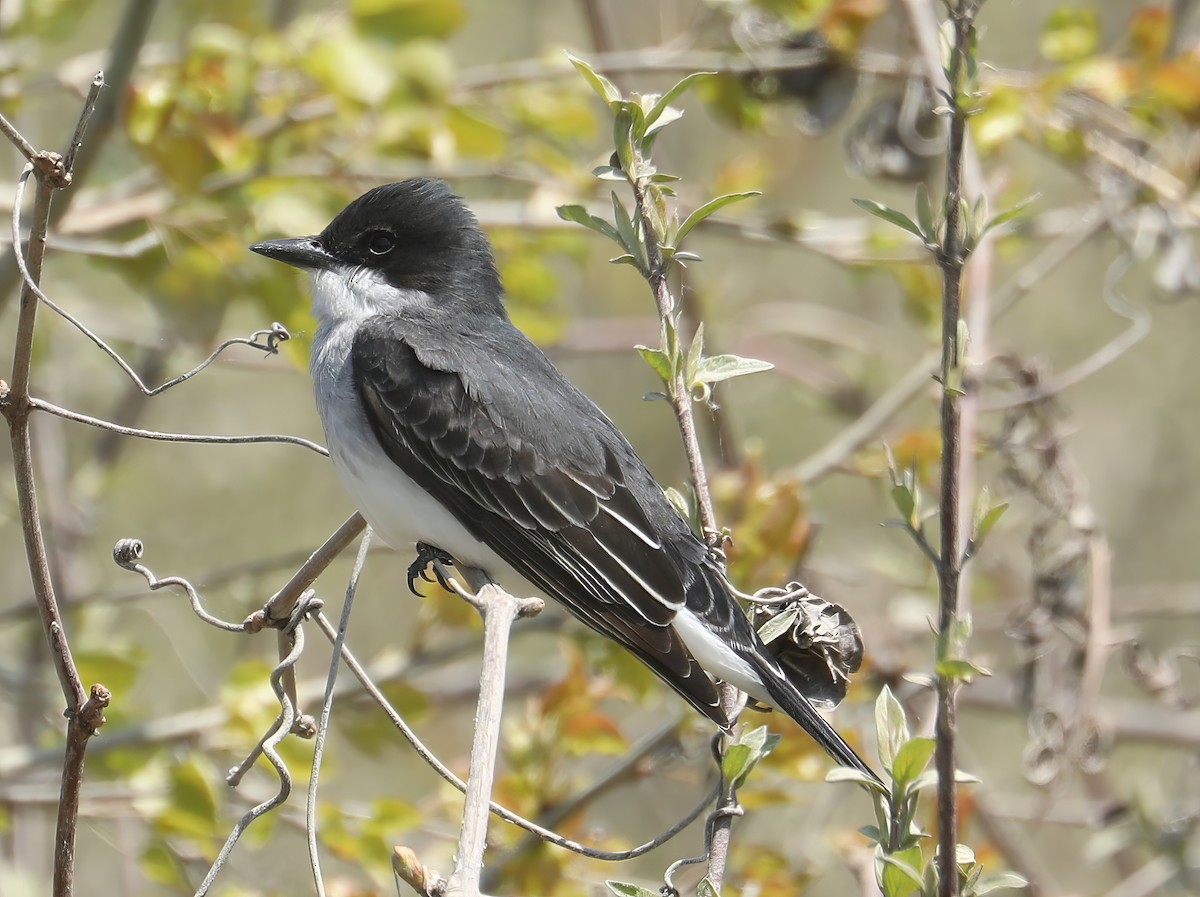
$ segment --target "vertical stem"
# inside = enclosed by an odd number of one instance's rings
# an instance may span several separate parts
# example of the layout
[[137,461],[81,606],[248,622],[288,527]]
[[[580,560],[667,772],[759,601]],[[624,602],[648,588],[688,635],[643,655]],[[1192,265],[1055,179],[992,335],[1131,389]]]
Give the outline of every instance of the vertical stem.
[[517,617],[536,614],[542,607],[541,599],[518,599],[491,583],[478,571],[466,569],[461,571],[475,593],[470,600],[482,617],[485,631],[479,695],[461,828],[454,871],[450,878],[447,893],[471,897],[479,897],[496,763],[499,751],[501,720],[505,686],[508,645],[512,624]]
[[[29,376],[38,299],[28,283],[24,283],[21,291],[12,380],[4,400],[4,411],[9,423],[17,495],[28,562],[41,621],[68,709],[75,712],[85,703],[86,696],[68,648],[50,572],[37,498],[30,439]],[[48,219],[53,189],[40,178],[35,178],[37,185],[26,264],[31,277],[36,282],[40,277],[45,250]],[[28,177],[32,169],[28,167],[23,177]]]
[[[25,265],[28,277],[22,280],[11,384],[0,384],[0,411],[9,427],[19,510],[29,569],[39,614],[65,701],[68,724],[55,832],[52,894],[56,897],[69,897],[73,889],[75,848],[80,794],[87,743],[104,722],[103,711],[112,697],[102,685],[93,685],[90,698],[85,692],[68,645],[50,571],[38,506],[30,433],[31,402],[29,388],[38,298],[34,288],[41,278],[53,192],[71,183],[71,170],[56,153],[37,153],[21,174],[14,199],[12,249],[14,261],[20,249],[20,213],[24,188],[30,176],[35,176],[36,191]],[[66,159],[74,160],[104,81],[99,74],[93,81],[71,141]]]
[[[961,207],[963,151],[966,129],[966,113],[960,102],[966,56],[970,51],[974,8],[971,0],[959,0],[952,14],[956,37],[947,73],[951,95],[951,113],[946,178],[946,221],[944,237],[937,259],[943,275],[941,382],[942,386],[941,423],[942,448],[939,517],[940,523],[939,604],[937,660],[947,657],[957,625],[961,563],[959,508],[960,438],[960,410],[958,406],[958,387],[961,352],[959,334],[962,277],[965,260]],[[938,846],[939,897],[954,897],[958,892],[956,786],[956,686],[953,679],[939,673],[937,681],[937,717],[935,725],[935,764],[937,772]]]
[[[692,399],[682,364],[678,365],[669,387],[670,399],[678,424],[697,500],[697,511],[703,536],[710,549],[720,547],[721,533],[718,527],[696,428]],[[662,332],[661,341],[663,348],[667,349],[667,328],[674,325],[673,319],[676,315],[675,300],[671,293],[667,266],[658,242],[658,236],[647,212],[647,183],[636,178],[631,180],[636,203],[635,218],[641,222],[647,265],[646,278],[654,295]],[[719,894],[724,877],[732,836],[733,812],[718,812],[713,819],[708,846],[708,878]],[[737,688],[725,681],[718,685],[722,707],[726,709],[732,729],[736,729],[736,719],[743,700]],[[726,810],[736,806],[736,796],[731,789],[719,799]]]
[[[693,485],[696,491],[698,515],[706,542],[712,547],[720,537],[696,429],[691,397],[688,391],[684,370],[679,369],[670,385],[670,399],[679,427]],[[665,332],[668,324],[676,313],[674,298],[671,294],[667,268],[658,243],[658,238],[646,215],[646,185],[634,179],[632,185],[636,203],[635,218],[641,219],[648,269],[647,280],[654,296],[663,332],[662,344],[666,345]]]

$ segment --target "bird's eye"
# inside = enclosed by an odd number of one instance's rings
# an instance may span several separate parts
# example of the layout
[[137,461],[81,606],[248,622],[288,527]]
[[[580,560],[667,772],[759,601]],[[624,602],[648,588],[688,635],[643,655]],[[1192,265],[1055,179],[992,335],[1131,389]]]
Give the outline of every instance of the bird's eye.
[[393,249],[396,243],[395,238],[390,234],[384,231],[378,231],[371,234],[367,239],[366,246],[369,252],[375,255],[384,255]]

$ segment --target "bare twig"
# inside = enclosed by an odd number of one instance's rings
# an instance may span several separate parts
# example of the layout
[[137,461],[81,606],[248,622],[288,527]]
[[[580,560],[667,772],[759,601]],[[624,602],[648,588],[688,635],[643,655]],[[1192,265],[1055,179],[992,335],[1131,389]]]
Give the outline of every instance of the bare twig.
[[[36,299],[66,320],[112,359],[146,397],[152,397],[190,379],[203,371],[217,359],[220,354],[233,345],[246,345],[272,355],[277,354],[278,344],[290,339],[290,334],[281,324],[275,323],[269,328],[255,331],[249,338],[239,337],[228,339],[220,344],[208,357],[193,369],[156,387],[147,387],[133,369],[115,349],[73,315],[55,302],[41,290],[36,278],[32,276],[20,248],[20,209],[23,197],[24,185],[28,175],[24,174],[19,182],[15,195],[12,219],[12,247],[16,264],[24,280],[23,295],[25,290],[32,292]],[[45,234],[43,230],[41,237],[44,252]]]
[[[930,381],[930,374],[937,365],[942,350],[938,348],[926,353],[857,419],[839,432],[833,440],[801,463],[795,473],[802,482],[813,483],[836,471],[856,451],[863,447],[881,431],[892,417],[918,396]],[[1091,206],[1079,215],[1074,226],[1063,232],[1041,252],[1020,269],[996,295],[992,307],[996,319],[1008,311],[1035,286],[1107,226],[1108,218],[1098,206]]]
[[281,705],[281,715],[269,736],[261,743],[261,753],[266,756],[279,778],[280,785],[276,794],[252,808],[234,826],[196,893],[196,897],[204,897],[223,868],[240,837],[255,820],[284,803],[290,794],[292,783],[290,772],[275,748],[291,732],[296,719],[296,709],[282,685],[282,678],[284,671],[293,667],[303,653],[304,645],[303,627],[299,625],[303,615],[297,615],[289,636],[292,647],[286,658],[273,670],[270,678],[272,686]]
[[10,121],[0,114],[0,133],[12,143],[32,166],[38,157],[38,152],[24,137]]
[[84,137],[95,111],[101,92],[106,85],[105,76],[102,70],[94,76],[85,99],[83,109],[80,116],[63,160],[63,165],[69,177],[73,177],[78,154],[84,146]]
[[[75,839],[87,743],[104,722],[103,711],[112,697],[105,687],[97,684],[86,694],[68,644],[50,572],[38,504],[29,427],[32,408],[29,385],[38,294],[53,192],[69,185],[72,173],[57,153],[36,152],[20,176],[14,213],[14,249],[19,249],[20,194],[32,173],[37,183],[24,282],[21,290],[11,385],[0,384],[0,410],[9,426],[18,501],[28,564],[43,628],[65,700],[68,722],[55,835],[53,897],[68,897],[73,892]],[[74,132],[73,146],[81,141],[102,79],[95,83]]]
[[454,870],[447,883],[446,894],[479,897],[493,782],[498,755],[501,717],[504,695],[509,637],[513,622],[520,617],[535,616],[544,608],[544,602],[537,598],[518,599],[494,584],[480,571],[469,568],[462,571],[475,591],[469,593],[441,570],[438,574],[480,613],[484,624],[484,650],[481,669],[480,694],[476,715],[462,821]]
[[313,553],[288,581],[267,603],[264,608],[247,618],[245,624],[247,631],[255,632],[268,625],[274,625],[289,618],[296,603],[304,592],[330,564],[366,527],[365,521],[359,513],[355,512]]
[[[963,481],[964,425],[959,399],[966,384],[963,373],[966,349],[961,340],[960,304],[966,249],[964,170],[967,161],[965,91],[977,3],[973,0],[958,0],[949,12],[954,35],[947,68],[943,73],[937,23],[933,20],[931,4],[910,0],[907,5],[926,62],[927,76],[949,109],[945,196],[945,229],[936,255],[943,279],[940,381],[942,390],[941,413],[941,481],[939,507],[940,538],[938,571],[939,601],[937,659],[949,658],[958,627],[962,565],[963,524],[970,516],[962,514],[960,492],[969,493],[971,483]],[[939,671],[937,682],[938,703],[935,727],[938,823],[937,867],[940,897],[954,897],[958,892],[956,783],[956,681]],[[987,306],[972,310],[986,328]],[[976,159],[970,158],[973,177],[978,177]],[[971,185],[977,192],[982,183]]]
[[[707,795],[687,814],[669,829],[655,838],[636,847],[620,851],[609,851],[592,848],[562,836],[495,803],[491,803],[491,812],[503,820],[526,830],[546,842],[593,859],[613,862],[636,858],[664,844],[693,822],[717,796],[715,789]],[[343,649],[342,659],[370,696],[415,749],[420,757],[442,778],[460,791],[465,791],[466,784],[447,767],[430,751],[393,707],[349,649]],[[323,614],[317,614],[316,621],[330,642],[336,638],[336,631]]]
[[[107,89],[94,102],[94,116],[92,112],[93,101],[85,101],[91,138],[80,148],[82,134],[77,126],[67,153],[73,162],[69,170],[74,184],[86,178],[117,118],[120,103],[124,100],[126,86],[138,61],[140,49],[145,41],[158,0],[128,0],[110,45],[105,68]],[[0,310],[7,304],[7,297],[20,275],[12,254],[0,255]],[[54,220],[59,220],[73,201],[77,191],[68,191],[54,209]]]
[[249,444],[274,443],[298,445],[323,456],[328,456],[328,451],[322,446],[304,438],[281,434],[253,435],[242,436],[191,434],[156,431],[124,426],[67,409],[37,398],[29,398],[28,403],[30,410],[42,411],[63,418],[123,435],[153,440],[199,444]]
[[325,892],[317,843],[317,803],[318,785],[325,740],[332,712],[334,691],[352,608],[362,570],[370,547],[371,531],[368,527],[363,534],[356,559],[348,582],[343,609],[332,651],[323,704],[315,736],[313,756],[306,799],[305,824],[310,864],[318,897],[325,897]]
[[[580,791],[556,803],[538,817],[537,824],[551,829],[578,813],[591,803],[616,788],[638,777],[640,769],[652,755],[678,743],[679,716],[668,720],[640,739],[608,769],[586,784]],[[485,890],[494,887],[506,863],[528,851],[542,839],[531,832],[485,870],[481,885]],[[668,831],[676,831],[689,824],[711,800],[706,800],[687,816],[682,826],[678,823]]]
[[[754,74],[779,70],[793,71],[828,64],[828,51],[811,49],[759,51],[751,57],[738,53],[693,50],[666,53],[661,46],[643,49],[589,55],[589,61],[594,67],[609,74],[654,74],[675,75],[703,71],[717,71],[730,74]],[[457,80],[457,91],[472,93],[525,82],[542,82],[570,77],[571,69],[559,63],[534,60],[477,67],[466,71]],[[908,60],[891,54],[866,50],[856,53],[849,63],[860,72],[885,77],[908,78],[912,72]],[[1032,76],[1020,72],[995,70],[989,73],[991,83],[1027,87],[1033,80]]]
[[[687,383],[685,366],[675,364],[673,377],[668,385],[668,396],[676,417],[696,497],[697,513],[705,543],[720,556],[722,533],[718,526],[693,414],[693,399]],[[668,328],[675,326],[676,304],[670,288],[669,271],[648,206],[649,180],[632,176],[630,182],[635,198],[634,218],[639,219],[646,262],[646,278],[654,297],[660,321],[662,346],[666,348]],[[718,893],[724,878],[737,799],[730,789],[711,818],[708,842],[708,878]],[[721,702],[732,727],[736,727],[737,714],[744,705],[744,697],[732,684],[721,682],[718,686]]]
[[193,611],[199,618],[210,625],[228,632],[243,632],[247,628],[242,624],[228,622],[209,614],[205,609],[195,588],[187,579],[173,576],[162,579],[157,578],[150,569],[139,562],[144,552],[143,543],[137,539],[128,538],[119,540],[114,547],[113,552],[114,561],[123,568],[139,574],[146,579],[149,589],[153,592],[165,587],[174,586],[183,589],[188,598]]

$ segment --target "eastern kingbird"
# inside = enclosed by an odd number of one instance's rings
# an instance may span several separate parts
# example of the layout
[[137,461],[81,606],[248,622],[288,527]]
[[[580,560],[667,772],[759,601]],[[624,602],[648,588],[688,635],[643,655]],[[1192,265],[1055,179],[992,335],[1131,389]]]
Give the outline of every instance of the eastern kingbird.
[[352,202],[317,236],[259,242],[251,250],[309,272],[317,327],[310,356],[315,397],[335,469],[357,507],[379,536],[395,549],[432,547],[459,564],[480,567],[514,594],[553,597],[584,623],[625,647],[717,725],[728,728],[713,676],[792,716],[839,763],[875,775],[823,718],[770,654],[735,600],[717,563],[670,502],[620,430],[509,320],[490,243],[465,203],[440,180],[413,179],[377,187]]

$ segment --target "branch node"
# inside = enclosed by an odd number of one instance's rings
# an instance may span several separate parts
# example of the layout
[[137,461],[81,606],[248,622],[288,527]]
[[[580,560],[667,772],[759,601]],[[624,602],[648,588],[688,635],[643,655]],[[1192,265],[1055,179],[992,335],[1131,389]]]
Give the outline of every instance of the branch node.
[[89,735],[96,735],[105,722],[104,710],[109,706],[111,699],[111,691],[103,685],[98,683],[91,686],[89,698],[79,710],[76,716],[78,723],[85,728]]
[[422,863],[411,848],[404,846],[395,846],[393,850],[392,866],[395,875],[406,883],[422,897],[442,897],[446,893],[447,881],[439,874]]
[[47,151],[40,151],[35,154],[31,161],[39,180],[48,187],[52,189],[63,189],[70,185],[72,178],[71,174],[65,167],[63,156],[57,152]]

